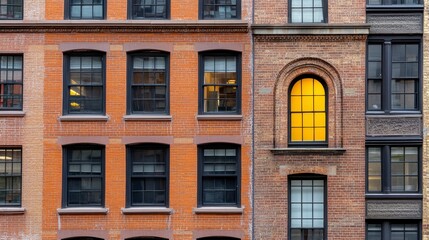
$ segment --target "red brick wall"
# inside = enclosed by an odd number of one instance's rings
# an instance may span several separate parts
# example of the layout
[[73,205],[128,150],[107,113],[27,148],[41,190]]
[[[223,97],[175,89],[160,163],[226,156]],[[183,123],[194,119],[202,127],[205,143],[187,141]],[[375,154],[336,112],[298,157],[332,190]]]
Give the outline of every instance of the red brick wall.
[[[255,163],[254,167],[255,179],[254,191],[255,239],[287,239],[288,225],[288,176],[292,174],[321,174],[327,176],[327,239],[364,239],[365,227],[365,114],[365,37],[310,37],[292,36],[270,40],[257,36],[255,43],[255,113]],[[294,74],[307,68],[304,72],[320,76],[327,82],[329,96],[328,129],[329,148],[344,148],[346,153],[337,155],[320,153],[320,152],[276,155],[270,150],[276,147],[287,147],[287,136],[288,90]],[[274,142],[275,136],[280,133],[285,133],[283,142]],[[335,82],[329,78],[330,74],[340,76]],[[289,64],[294,63],[294,68],[288,69]],[[279,120],[287,121],[281,125],[275,117]],[[339,124],[339,130],[332,130]],[[282,111],[279,116],[277,111]]]
[[[110,239],[119,239],[121,230],[171,230],[175,239],[192,239],[193,230],[241,230],[244,235],[243,239],[249,239],[250,211],[250,129],[250,47],[247,34],[158,34],[46,34],[46,78],[44,105],[45,136],[44,150],[45,166],[44,170],[43,239],[56,239],[58,231],[75,230],[107,230]],[[174,210],[171,215],[142,214],[132,215],[122,215],[121,210],[125,205],[126,178],[125,169],[125,145],[122,141],[123,136],[173,136],[173,142],[170,146],[170,207]],[[244,214],[240,215],[195,214],[191,211],[197,206],[197,148],[194,137],[199,136],[241,136],[243,143],[241,149],[242,154],[241,203],[244,208]],[[66,136],[104,136],[109,138],[105,151],[106,173],[105,207],[110,209],[108,215],[57,215],[57,209],[61,207],[62,179],[62,150],[57,138]],[[62,115],[63,54],[61,50],[61,42],[89,42],[108,43],[110,48],[106,55],[106,115],[110,116],[108,122],[62,122],[57,119]],[[170,109],[171,121],[123,121],[126,112],[126,52],[123,44],[141,41],[147,42],[164,42],[173,46],[170,55]],[[243,119],[239,121],[205,121],[197,120],[198,108],[198,54],[193,45],[198,42],[242,43],[242,109]]]

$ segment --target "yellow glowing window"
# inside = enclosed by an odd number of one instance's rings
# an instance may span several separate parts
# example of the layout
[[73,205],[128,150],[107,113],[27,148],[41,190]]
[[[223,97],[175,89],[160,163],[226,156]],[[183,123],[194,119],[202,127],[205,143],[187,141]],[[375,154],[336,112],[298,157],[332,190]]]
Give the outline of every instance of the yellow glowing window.
[[326,101],[325,88],[319,80],[312,78],[304,78],[297,81],[293,86],[290,93],[290,142],[326,142]]

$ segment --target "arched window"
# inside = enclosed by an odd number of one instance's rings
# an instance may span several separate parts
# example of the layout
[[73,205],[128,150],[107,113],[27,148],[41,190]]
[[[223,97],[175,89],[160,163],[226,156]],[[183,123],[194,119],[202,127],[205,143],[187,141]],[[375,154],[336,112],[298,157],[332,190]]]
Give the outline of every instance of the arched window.
[[290,105],[289,144],[291,145],[295,144],[326,145],[327,143],[327,102],[325,86],[321,81],[313,77],[302,77],[294,82],[290,90]]
[[101,238],[89,237],[71,237],[73,238],[68,238],[62,240],[102,240]]

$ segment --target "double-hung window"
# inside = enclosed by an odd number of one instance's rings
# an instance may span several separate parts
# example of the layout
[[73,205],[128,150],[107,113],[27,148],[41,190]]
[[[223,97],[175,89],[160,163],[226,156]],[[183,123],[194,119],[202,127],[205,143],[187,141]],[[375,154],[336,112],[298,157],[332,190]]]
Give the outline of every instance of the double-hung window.
[[169,16],[169,9],[170,1],[168,0],[128,0],[129,6],[129,18],[132,19],[167,19]]
[[22,165],[22,152],[21,148],[0,148],[0,207],[17,207],[21,206],[21,199]]
[[366,240],[416,240],[420,239],[420,228],[419,224],[414,221],[380,221],[374,222],[367,223],[366,228]]
[[156,206],[168,207],[168,190],[169,186],[168,182],[169,170],[169,155],[168,146],[151,144],[128,146],[127,149],[127,207],[133,207]]
[[241,0],[200,0],[200,18],[203,19],[241,19]]
[[87,54],[71,54],[65,55],[64,90],[64,99],[63,108],[64,115],[73,114],[94,114],[103,115],[105,112],[105,70],[104,55],[97,53],[91,53]]
[[417,193],[421,192],[421,188],[420,184],[421,180],[421,151],[419,146],[413,146],[389,145],[379,146],[376,145],[367,147],[367,193],[397,193],[401,194],[406,193]]
[[235,145],[225,144],[227,145],[211,144],[199,146],[198,175],[198,203],[199,207],[210,206],[229,206],[240,207],[240,168],[240,148]]
[[421,48],[419,40],[411,41],[395,41],[395,39],[386,39],[386,41],[370,41],[368,45],[367,70],[367,111],[372,112],[382,111],[386,112],[411,111],[420,111],[420,98],[419,94],[421,73]]
[[73,19],[103,19],[105,18],[106,6],[106,0],[66,0],[65,3],[66,7],[65,8],[65,12],[66,18]]
[[289,23],[327,23],[327,0],[289,0]]
[[0,20],[21,20],[23,17],[23,0],[1,0],[0,3]]
[[104,155],[104,147],[96,145],[73,145],[64,147],[63,158],[63,207],[86,207],[90,206],[99,207],[104,207],[104,166],[105,162]]
[[23,94],[23,59],[22,55],[0,55],[0,110],[22,110]]
[[128,58],[129,60],[128,101],[128,114],[168,114],[168,106],[169,66],[169,61],[168,54],[159,52],[143,52],[139,53],[130,54]]
[[226,52],[207,52],[200,54],[200,113],[205,114],[237,114],[241,113],[241,62],[241,55],[236,53]]
[[326,239],[326,183],[326,179],[321,176],[294,176],[289,179],[289,235],[291,240],[303,240],[307,239],[318,240],[322,240]]

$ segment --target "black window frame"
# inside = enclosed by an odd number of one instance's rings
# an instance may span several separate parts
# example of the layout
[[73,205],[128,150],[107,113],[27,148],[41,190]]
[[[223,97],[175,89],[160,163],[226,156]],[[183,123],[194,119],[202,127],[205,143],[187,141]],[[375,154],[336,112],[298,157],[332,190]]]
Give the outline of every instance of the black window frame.
[[[375,141],[366,143],[365,158],[366,186],[365,190],[367,197],[374,196],[379,196],[385,198],[393,197],[402,196],[418,197],[422,195],[423,161],[422,157],[423,155],[423,150],[421,141],[409,139],[402,142],[379,142]],[[418,191],[406,191],[405,188],[402,191],[398,190],[392,190],[392,185],[391,181],[392,175],[391,164],[391,148],[402,148],[417,148],[418,153],[417,158],[417,164],[418,170],[417,181],[418,181],[417,185]],[[381,191],[369,191],[369,148],[379,148],[380,152],[381,186]],[[406,176],[405,172],[403,176]],[[401,174],[396,176],[402,176]]]
[[[366,75],[366,114],[417,114],[421,113],[422,109],[423,66],[423,61],[422,36],[401,36],[381,35],[379,36],[370,36],[367,41],[366,70],[365,77]],[[405,108],[401,109],[392,107],[392,82],[395,78],[392,77],[392,66],[393,62],[392,55],[392,45],[403,45],[401,44],[410,45],[418,44],[418,76],[413,78],[400,77],[395,79],[402,80],[412,80],[416,81],[414,85],[415,89],[414,91],[416,96],[414,109]],[[368,71],[369,71],[369,45],[381,45],[381,76],[377,78],[370,78]],[[369,81],[374,79],[375,80],[381,81],[381,89],[379,94],[381,95],[381,107],[378,109],[370,109],[369,97],[370,91]]]
[[[291,123],[292,119],[291,93],[293,88],[297,82],[302,80],[305,78],[311,78],[321,83],[324,88],[325,94],[325,141],[292,141],[292,124],[288,124],[288,147],[316,147],[323,148],[328,146],[329,132],[329,90],[327,85],[325,81],[321,78],[315,75],[309,75],[305,74],[297,77],[291,83],[288,90],[288,122]],[[316,126],[311,127],[314,129]],[[303,110],[302,113],[306,113]],[[317,111],[312,111],[313,113]]]
[[[234,144],[220,143],[211,143],[209,144],[203,144],[198,146],[198,190],[197,205],[200,209],[200,207],[234,207],[241,208],[241,145]],[[235,178],[236,183],[235,190],[235,197],[236,203],[206,203],[203,198],[204,190],[204,180],[209,177],[216,178]],[[224,150],[229,149],[234,149],[236,156],[236,170],[235,174],[204,174],[204,150],[209,149],[222,149]],[[224,190],[227,191],[226,187]]]
[[[102,10],[102,17],[93,18],[95,17],[93,16],[90,18],[83,18],[82,15],[82,11],[81,9],[80,17],[73,17],[71,13],[72,9],[72,1],[74,0],[65,0],[64,3],[65,3],[64,12],[65,19],[76,20],[102,20],[106,19],[107,7],[107,0],[101,0],[102,2],[101,4],[103,9]],[[94,7],[94,3],[91,3],[92,7]],[[81,4],[80,4],[81,6],[83,5]],[[91,0],[93,1],[95,0]]]
[[[82,52],[70,52],[64,53],[63,80],[63,115],[100,115],[104,116],[106,107],[106,56],[104,52],[92,51],[84,51]],[[71,79],[70,58],[72,57],[81,57],[79,58],[88,57],[99,57],[101,60],[101,84],[96,85],[90,84],[77,84],[73,85],[69,83]],[[101,102],[100,111],[78,111],[72,112],[69,103],[73,97],[70,97],[70,89],[72,86],[95,87],[101,87]],[[79,73],[82,74],[82,69],[81,67]]]
[[[5,4],[1,4],[0,2],[0,9],[4,7],[6,8],[6,16],[3,17],[1,13],[0,14],[0,20],[23,20],[24,10],[24,0],[7,0],[9,1],[13,1],[13,3],[8,2]],[[18,11],[18,15],[16,17],[16,15]],[[19,13],[19,9],[20,7],[20,11]],[[20,16],[19,14],[20,12]]]
[[[0,159],[0,179],[4,178],[4,186],[0,188],[0,196],[4,195],[4,202],[0,197],[0,207],[21,207],[22,203],[22,175],[23,177],[22,166],[23,154],[22,147],[0,147],[0,153],[4,152],[0,157],[3,157],[5,159]],[[8,197],[14,198],[17,196],[19,198],[17,202],[10,202],[8,205],[7,201]],[[19,152],[19,160],[15,160],[15,152]],[[15,180],[18,181],[19,189],[14,187]],[[14,172],[15,167],[19,167],[19,172],[17,173]],[[8,154],[11,159],[8,159],[11,161],[6,161]],[[11,172],[8,174],[8,165]]]
[[[127,154],[126,158],[127,164],[126,169],[127,173],[126,186],[126,208],[139,207],[169,207],[169,189],[170,169],[169,165],[170,161],[170,152],[169,145],[149,143],[150,144],[135,144],[127,146]],[[132,192],[133,188],[133,179],[142,179],[145,178],[155,178],[164,179],[165,183],[164,187],[165,189],[165,198],[163,204],[158,204],[148,203],[136,204],[132,202],[133,196]],[[155,174],[149,175],[133,175],[133,158],[132,158],[134,150],[159,150],[163,151],[164,163],[164,175],[160,175]]]
[[[296,175],[289,175],[288,178],[288,207],[289,211],[288,216],[288,233],[289,239],[293,240],[292,239],[292,213],[291,215],[292,209],[292,191],[291,187],[292,187],[291,181],[296,180],[322,180],[324,184],[323,187],[324,187],[323,192],[324,196],[323,197],[323,207],[324,205],[323,214],[324,214],[323,219],[324,223],[323,232],[323,239],[325,240],[327,239],[328,217],[327,212],[328,214],[328,199],[327,195],[328,191],[327,187],[327,177],[323,175],[315,174],[298,174]],[[316,229],[314,228],[306,228],[309,229]],[[296,228],[299,229],[305,229],[303,228]],[[301,203],[302,205],[302,200]]]
[[[24,56],[21,54],[0,54],[0,111],[19,111],[23,109],[24,85]],[[20,64],[20,68],[14,68],[16,58],[21,58]],[[15,78],[15,73],[20,71],[20,82],[17,82]],[[20,88],[21,94],[14,94],[15,86]],[[6,68],[3,68],[2,61],[6,57]],[[12,106],[9,107],[7,106],[9,101],[12,101]],[[12,65],[13,66],[9,67],[10,59],[12,59]],[[15,107],[14,104],[17,100],[18,103]],[[1,94],[4,92],[12,92],[10,93]],[[11,79],[8,79],[10,75]],[[4,108],[3,105],[7,105]]]
[[[242,98],[241,100],[242,92],[242,57],[241,52],[229,51],[207,51],[199,53],[199,88],[199,105],[198,103],[199,114],[206,115],[237,115],[241,114]],[[205,84],[205,77],[204,79],[205,71],[205,57],[235,57],[236,61],[236,67],[235,65],[236,73],[236,84]],[[206,86],[231,87],[236,87],[236,92],[235,97],[236,101],[235,110],[233,111],[205,111],[205,100],[204,89]],[[220,105],[216,106],[219,110]],[[218,95],[218,102],[220,98]]]
[[417,227],[417,236],[416,240],[417,240],[421,239],[422,235],[422,231],[421,222],[420,220],[411,219],[407,219],[405,220],[371,220],[366,222],[365,227],[365,239],[368,240],[372,240],[369,236],[369,229],[370,225],[379,225],[380,231],[374,231],[374,230],[371,232],[379,232],[381,237],[380,240],[391,240],[392,225],[416,225]]
[[[63,146],[63,164],[62,171],[63,169],[62,189],[62,208],[88,207],[99,207],[103,208],[105,205],[105,160],[105,146],[96,144],[75,144],[71,145],[67,145]],[[81,174],[80,179],[85,177],[90,178],[100,178],[100,185],[101,183],[100,192],[100,203],[94,204],[73,204],[69,203],[69,188],[68,186],[70,178],[79,178],[79,175],[69,175],[69,159],[71,152],[77,150],[75,151],[96,150],[101,152],[100,160],[100,175]],[[86,163],[91,163],[90,161]]]
[[[130,115],[135,114],[158,115],[168,115],[170,112],[170,55],[168,52],[156,51],[139,51],[133,52],[128,54],[127,59],[128,67],[127,72],[127,114]],[[138,84],[132,84],[133,79],[134,67],[133,69],[134,63],[134,57],[161,57],[165,58],[165,70],[164,72],[165,84],[144,84],[146,83]],[[164,111],[137,111],[133,110],[133,87],[161,87],[165,85],[165,107]]]
[[[205,0],[199,0],[199,19],[202,20],[240,20],[241,18],[241,0],[236,0],[236,18],[224,18],[208,17],[204,15],[204,10],[205,6],[204,1],[207,1]],[[214,2],[213,5],[216,5]],[[213,1],[217,1],[219,0],[215,0]],[[226,5],[225,3],[224,5]],[[231,3],[230,5],[232,5]]]
[[303,16],[304,14],[302,10],[304,8],[303,5],[303,0],[298,0],[301,1],[301,8],[300,6],[301,12],[301,21],[299,22],[294,22],[292,18],[293,12],[292,2],[296,0],[288,0],[288,21],[289,23],[300,24],[319,24],[328,23],[328,0],[321,0],[322,4],[322,7],[323,21],[319,22],[314,22],[314,2],[316,0],[312,0],[313,2],[313,7],[310,7],[313,9],[312,14],[313,12],[313,21],[311,22],[303,22]]
[[[170,8],[171,8],[170,4],[170,0],[165,0],[165,16],[161,17],[153,16],[155,17],[141,17],[135,16],[134,12],[134,7],[137,5],[132,3],[135,0],[128,0],[128,19],[137,20],[166,20],[170,19]],[[158,0],[154,0],[152,1],[156,1]],[[157,6],[159,5],[154,5]],[[146,6],[145,7],[146,9]]]

